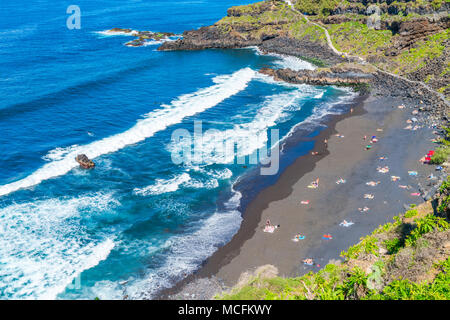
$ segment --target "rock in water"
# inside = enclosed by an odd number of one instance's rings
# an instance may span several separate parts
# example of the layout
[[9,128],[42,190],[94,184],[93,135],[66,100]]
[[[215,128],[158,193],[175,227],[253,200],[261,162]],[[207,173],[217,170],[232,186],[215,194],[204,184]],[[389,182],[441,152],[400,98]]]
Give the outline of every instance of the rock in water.
[[77,155],[77,156],[75,159],[80,165],[82,168],[87,169],[93,168],[95,167],[95,163],[91,160],[84,154],[79,154],[81,155]]

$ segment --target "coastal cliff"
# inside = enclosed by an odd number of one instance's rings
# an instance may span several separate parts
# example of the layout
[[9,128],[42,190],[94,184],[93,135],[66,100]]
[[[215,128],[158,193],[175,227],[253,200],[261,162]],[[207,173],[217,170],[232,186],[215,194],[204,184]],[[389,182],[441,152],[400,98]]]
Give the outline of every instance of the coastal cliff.
[[[283,1],[261,1],[250,5],[233,7],[227,11],[227,16],[212,25],[183,33],[183,38],[173,42],[166,42],[157,50],[198,50],[212,48],[239,48],[257,45],[262,51],[293,55],[302,58],[322,67],[335,65],[344,62],[352,62],[350,56],[359,56],[380,69],[416,81],[422,81],[448,98],[450,94],[450,81],[448,76],[450,59],[448,33],[450,22],[448,15],[449,3],[442,1],[379,2],[375,4],[358,1],[292,1],[293,8]],[[330,35],[331,41],[336,48],[349,54],[348,56],[339,55],[330,48],[325,35],[321,27],[326,28]],[[379,15],[373,20],[375,11]]]

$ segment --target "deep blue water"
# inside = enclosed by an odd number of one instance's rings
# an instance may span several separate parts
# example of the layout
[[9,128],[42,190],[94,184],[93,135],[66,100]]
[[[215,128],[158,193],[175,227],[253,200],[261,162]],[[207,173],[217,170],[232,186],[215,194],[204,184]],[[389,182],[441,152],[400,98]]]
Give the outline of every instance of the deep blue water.
[[[294,68],[312,68],[310,64],[297,59],[271,55],[261,55],[254,49],[197,51],[193,52],[158,52],[156,43],[135,49],[122,45],[133,38],[122,36],[107,36],[100,32],[115,27],[179,33],[213,23],[224,16],[228,7],[250,2],[242,0],[164,1],[76,1],[81,10],[81,30],[68,30],[66,9],[72,2],[29,1],[25,4],[4,0],[0,12],[0,153],[2,164],[0,173],[0,298],[56,299],[99,298],[151,298],[158,289],[169,286],[194,270],[221,245],[225,244],[239,228],[242,216],[238,210],[241,194],[232,189],[234,181],[256,166],[235,164],[234,158],[220,159],[214,153],[206,154],[220,142],[246,141],[258,135],[265,144],[269,129],[279,129],[281,139],[287,136],[295,126],[315,127],[325,114],[342,112],[339,103],[352,96],[350,92],[330,87],[295,86],[274,82],[256,72],[263,66],[284,66]],[[171,154],[192,145],[186,140],[174,143],[171,136],[176,129],[185,129],[194,135],[194,121],[201,121],[203,131],[210,129],[218,130],[218,136],[208,131],[199,150],[203,150],[203,161],[178,165],[172,161]],[[87,171],[79,169],[73,157],[84,152],[96,162],[96,169]],[[260,146],[251,141],[239,155],[250,155]],[[313,146],[309,143],[297,146],[296,153],[306,152]]]

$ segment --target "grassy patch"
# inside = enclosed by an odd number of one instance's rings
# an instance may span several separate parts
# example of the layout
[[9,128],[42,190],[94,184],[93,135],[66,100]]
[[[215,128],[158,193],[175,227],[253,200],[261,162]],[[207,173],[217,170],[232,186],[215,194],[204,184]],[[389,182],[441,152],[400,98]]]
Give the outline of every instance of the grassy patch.
[[347,52],[353,55],[358,55],[362,56],[375,55],[379,51],[389,46],[393,34],[388,30],[379,30],[369,29],[366,24],[355,21],[351,21],[338,24],[327,26],[333,43],[338,50]]

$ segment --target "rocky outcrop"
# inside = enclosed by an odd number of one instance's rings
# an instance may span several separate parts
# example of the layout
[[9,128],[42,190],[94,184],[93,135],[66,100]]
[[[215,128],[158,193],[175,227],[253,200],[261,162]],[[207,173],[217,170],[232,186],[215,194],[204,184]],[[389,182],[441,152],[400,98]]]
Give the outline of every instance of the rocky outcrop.
[[373,78],[372,74],[363,72],[359,69],[348,68],[344,67],[335,67],[328,69],[304,70],[294,71],[290,69],[278,69],[264,68],[259,71],[262,73],[274,77],[275,80],[288,82],[291,83],[301,83],[315,85],[354,85],[369,84]]
[[81,155],[77,155],[75,159],[80,165],[82,168],[86,169],[90,169],[95,167],[95,163],[91,160],[84,154],[79,154]]
[[182,50],[199,50],[213,48],[241,48],[243,47],[260,45],[264,39],[260,38],[246,38],[242,36],[237,32],[225,34],[216,26],[211,26],[207,27],[203,27],[197,30],[185,31],[182,38],[172,42],[165,42],[157,49],[161,51]]
[[443,96],[438,94],[437,92],[428,90],[418,83],[414,83],[391,75],[383,72],[377,72],[373,74],[373,79],[371,83],[371,92],[376,95],[398,97],[418,102],[420,102],[419,107],[419,111],[428,112],[427,121],[431,124],[438,120],[443,119],[448,122],[448,112],[449,108],[448,101],[443,98]]
[[127,28],[113,28],[105,32],[113,35],[118,34],[126,35],[136,37],[137,39],[130,41],[125,44],[126,46],[135,47],[139,47],[145,45],[146,41],[151,40],[157,41],[164,40],[169,40],[173,36],[177,36],[173,33],[163,32],[139,31]]

